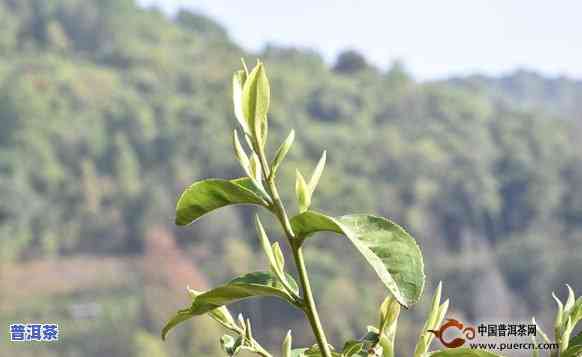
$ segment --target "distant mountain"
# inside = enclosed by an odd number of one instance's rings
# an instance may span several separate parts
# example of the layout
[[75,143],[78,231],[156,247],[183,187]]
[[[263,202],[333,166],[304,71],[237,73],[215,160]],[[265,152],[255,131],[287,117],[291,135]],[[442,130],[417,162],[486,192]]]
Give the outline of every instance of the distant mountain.
[[483,91],[495,100],[504,103],[513,105],[526,110],[542,111],[565,118],[582,122],[582,80],[573,80],[566,77],[549,78],[533,71],[519,70],[507,75],[496,77],[477,75],[448,79],[447,83],[465,90],[474,91]]

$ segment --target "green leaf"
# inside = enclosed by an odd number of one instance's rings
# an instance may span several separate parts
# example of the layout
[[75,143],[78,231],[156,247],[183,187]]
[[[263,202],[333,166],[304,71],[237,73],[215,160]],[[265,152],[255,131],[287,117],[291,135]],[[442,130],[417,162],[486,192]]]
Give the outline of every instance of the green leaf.
[[312,197],[315,190],[323,173],[324,167],[325,169],[326,157],[326,151],[324,151],[321,158],[316,166],[308,184],[308,188],[310,193],[311,198]]
[[[304,351],[302,356],[309,357],[318,357],[322,356],[322,352],[321,352],[318,344],[314,344],[314,345]],[[331,355],[340,357],[341,353],[331,351]],[[329,345],[329,349],[333,351],[333,346]]]
[[292,355],[292,351],[291,349],[292,345],[292,341],[291,330],[289,330],[283,342],[282,347],[282,356],[285,357],[291,357]]
[[251,341],[255,338],[253,338],[252,329],[251,323],[249,318],[247,318],[245,322],[245,327],[244,332],[245,330],[245,336],[247,340],[247,341]]
[[548,336],[537,322],[534,316],[532,319],[532,323],[536,326],[536,330],[541,336],[546,343],[551,343],[551,342]]
[[246,174],[250,177],[251,175],[250,167],[250,163],[249,159],[240,142],[238,135],[237,130],[233,130],[233,145],[235,156],[244,170]]
[[430,357],[501,357],[502,355],[482,350],[473,349],[469,348],[456,348],[454,349],[450,349],[431,352],[426,354],[425,356]]
[[261,245],[269,262],[271,270],[279,280],[284,284],[288,284],[287,277],[284,271],[284,259],[280,247],[276,241],[271,247],[268,237],[260,220],[257,214],[255,218],[255,222],[256,228],[259,238]]
[[304,357],[305,355],[305,351],[307,351],[307,348],[300,348],[298,349],[293,349],[291,352],[291,357]]
[[197,182],[193,184],[183,192],[177,203],[175,223],[178,225],[188,225],[205,214],[222,207],[237,204],[253,204],[263,206],[268,206],[267,199],[264,193],[257,188],[249,178],[242,178],[233,180],[209,179]]
[[[274,275],[268,272],[255,272],[234,279],[224,285],[215,288],[205,292],[195,298],[190,309],[192,314],[199,315],[206,313],[218,307],[230,304],[247,298],[265,296],[271,296],[280,298],[293,303],[293,299],[288,294]],[[289,274],[286,278],[294,290],[298,291],[297,284]]]
[[582,297],[579,297],[573,305],[573,306],[570,311],[570,316],[574,325],[575,325],[582,320]]
[[396,300],[392,296],[388,296],[383,302],[380,307],[380,321],[379,330],[381,334],[386,331],[397,321],[400,311],[400,306]]
[[294,141],[295,133],[293,129],[288,136],[278,149],[276,152],[275,156],[271,165],[271,177],[275,177],[279,167],[283,161],[290,149]]
[[578,345],[573,345],[563,352],[560,353],[560,357],[582,357],[582,344],[576,344]]
[[243,106],[242,102],[243,98],[243,87],[247,76],[244,70],[239,70],[234,73],[233,78],[233,99],[234,113],[237,120],[241,126],[244,131],[249,134],[251,133],[249,125],[245,117],[243,110]]
[[439,282],[432,299],[431,308],[422,330],[415,348],[414,356],[421,356],[428,351],[428,349],[434,337],[433,333],[429,332],[429,330],[437,330],[448,309],[448,299],[445,303],[441,304],[442,292],[442,282]]
[[424,285],[425,278],[421,252],[416,242],[403,228],[384,218],[368,215],[350,215],[337,218],[333,218],[317,212],[308,211],[294,217],[291,222],[294,231],[302,240],[316,232],[327,231],[342,234],[347,237],[354,246],[373,268],[381,280],[402,306],[407,307],[417,302],[421,295]]
[[[227,305],[247,298],[269,296],[280,298],[294,304],[293,299],[285,290],[277,278],[272,274],[268,272],[255,272],[236,278],[221,286],[202,293],[194,292],[190,292],[193,299],[193,303],[189,309],[179,310],[175,316],[171,318],[162,330],[162,338],[164,339],[169,331],[174,327],[192,317],[204,314],[209,313],[211,317],[219,322],[223,320],[229,324],[224,326],[232,330],[230,324],[235,325],[230,313],[226,316],[220,315],[226,310],[220,309]],[[287,275],[286,280],[289,286],[298,294],[298,286],[292,276]],[[247,329],[246,321],[242,320],[242,315],[239,315],[239,323],[241,324],[243,333],[251,333]]]
[[295,187],[298,204],[299,208],[299,212],[302,213],[308,210],[311,204],[311,195],[304,178],[301,173],[297,169],[296,174],[296,183]]
[[250,163],[250,170],[251,176],[255,181],[254,180],[255,183],[258,187],[263,188],[262,181],[262,170],[260,162],[260,160],[257,154],[253,152],[251,156]]
[[554,292],[552,292],[552,296],[556,302],[558,306],[558,311],[556,315],[554,326],[554,330],[556,331],[558,335],[561,335],[563,327],[564,322],[565,324],[564,313],[564,307],[562,303],[558,297],[556,296]]
[[575,326],[571,318],[572,317],[568,317],[561,336],[561,341],[560,346],[561,350],[565,350],[567,349],[569,345],[569,341],[571,337],[571,333],[572,333]]
[[220,340],[221,347],[225,353],[229,356],[234,356],[240,352],[242,345],[242,338],[239,336],[235,338],[229,335],[223,335]]
[[267,115],[269,107],[270,97],[270,87],[263,64],[259,62],[251,72],[244,84],[242,96],[242,108],[244,116],[249,127],[252,131],[257,142],[261,142],[265,139],[261,135],[260,131],[267,119]]
[[570,340],[569,344],[571,347],[577,345],[582,345],[582,330],[581,332]]
[[278,242],[274,242],[272,246],[272,249],[277,266],[278,269],[283,272],[284,271],[285,263],[285,259],[279,244]]
[[354,340],[350,340],[345,343],[342,352],[343,356],[348,357],[354,356],[355,355],[361,351],[364,346],[364,343],[360,341]]
[[272,247],[269,240],[264,228],[257,214],[255,217],[255,224],[259,240],[271,267],[276,269],[278,266],[273,253]]
[[166,324],[163,328],[161,334],[162,339],[165,340],[168,332],[174,327],[179,324],[193,317],[193,315],[190,310],[191,309],[184,309],[178,311]]
[[565,304],[564,305],[564,312],[568,315],[574,306],[575,302],[575,294],[572,288],[569,284],[566,284],[568,291],[568,297]]
[[[222,326],[227,329],[233,332],[239,333],[241,330],[237,325],[232,315],[226,306],[222,306],[213,310],[208,313],[211,318],[217,322]],[[197,298],[202,292],[192,289],[188,287],[187,289],[192,299]]]

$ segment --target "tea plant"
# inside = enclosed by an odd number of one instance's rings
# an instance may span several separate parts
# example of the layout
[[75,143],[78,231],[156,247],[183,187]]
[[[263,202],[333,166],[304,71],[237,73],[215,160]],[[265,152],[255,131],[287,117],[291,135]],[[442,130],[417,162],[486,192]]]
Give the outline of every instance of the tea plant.
[[[240,314],[236,320],[225,306],[234,302],[254,297],[271,296],[279,298],[303,312],[310,324],[317,343],[310,347],[292,348],[291,330],[283,341],[280,355],[285,357],[298,356],[376,356],[393,357],[398,318],[402,307],[408,308],[417,302],[421,296],[425,282],[422,254],[416,242],[404,229],[388,219],[366,214],[357,214],[333,217],[311,209],[311,203],[326,163],[325,151],[308,180],[297,170],[295,189],[299,212],[291,217],[280,197],[277,186],[277,173],[294,141],[294,131],[290,132],[270,161],[265,150],[268,133],[268,113],[270,101],[270,88],[264,66],[260,62],[249,72],[243,60],[243,68],[233,75],[233,93],[234,113],[240,128],[233,133],[234,154],[245,173],[244,177],[233,179],[208,179],[194,183],[183,192],[176,205],[176,225],[188,225],[210,211],[229,205],[246,204],[258,206],[275,216],[287,239],[298,275],[298,281],[286,271],[286,263],[279,244],[271,243],[260,219],[256,215],[255,224],[259,240],[269,263],[269,270],[245,274],[215,288],[202,292],[189,289],[192,300],[191,306],[178,312],[163,328],[162,339],[175,326],[195,316],[207,314],[230,333],[222,337],[220,343],[227,356],[235,356],[239,351],[246,350],[264,357],[273,356],[253,336],[251,321]],[[378,326],[368,328],[368,332],[363,338],[346,341],[339,353],[328,343],[317,309],[303,255],[304,245],[319,232],[333,232],[345,237],[371,267],[390,293],[380,307]],[[432,307],[413,353],[414,357],[429,356],[441,357],[454,356],[497,356],[490,352],[461,348],[430,352],[429,347],[435,335],[428,330],[436,330],[441,324],[447,312],[449,301],[441,302],[441,285],[439,284],[432,301]],[[565,352],[582,347],[582,337],[568,338],[575,324],[582,316],[582,301],[573,302],[571,297],[561,309],[559,326],[555,328]]]

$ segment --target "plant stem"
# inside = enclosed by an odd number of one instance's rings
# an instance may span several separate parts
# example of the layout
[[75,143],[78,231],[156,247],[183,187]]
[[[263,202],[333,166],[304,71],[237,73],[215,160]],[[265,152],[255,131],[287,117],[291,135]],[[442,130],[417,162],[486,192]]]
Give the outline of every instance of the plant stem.
[[297,247],[293,246],[293,253],[299,274],[301,284],[304,292],[305,306],[304,310],[307,316],[317,340],[320,350],[325,357],[331,357],[331,352],[322,326],[320,320],[313,295],[301,247]]
[[296,244],[297,240],[293,231],[289,217],[281,199],[275,183],[275,178],[269,175],[269,168],[265,154],[263,149],[259,146],[258,154],[263,170],[264,176],[267,177],[267,186],[273,202],[271,209],[283,227],[285,234],[293,252],[293,257],[299,273],[299,278],[304,296],[304,304],[302,308],[309,321],[323,357],[332,357],[319,316],[309,281],[302,250],[300,244]]
[[255,345],[256,351],[257,354],[263,357],[273,357],[270,353],[263,348],[258,342],[254,341]]
[[295,236],[285,208],[280,198],[275,182],[275,178],[271,176],[266,156],[263,147],[255,141],[255,148],[260,161],[263,173],[266,180],[269,193],[272,197],[273,203],[271,208],[283,227],[292,250],[294,259],[300,278],[300,282],[304,295],[304,305],[302,308],[308,318],[323,357],[332,357],[330,349],[318,314],[309,279],[302,251],[301,244]]

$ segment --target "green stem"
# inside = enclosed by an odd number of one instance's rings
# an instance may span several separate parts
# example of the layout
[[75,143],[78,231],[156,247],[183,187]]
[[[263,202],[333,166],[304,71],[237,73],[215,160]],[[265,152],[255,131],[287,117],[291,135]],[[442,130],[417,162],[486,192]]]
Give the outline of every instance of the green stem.
[[261,356],[264,357],[273,357],[269,352],[265,350],[262,346],[255,341],[256,345],[256,353]]
[[319,317],[312,291],[302,251],[301,244],[294,233],[285,208],[280,198],[275,182],[274,178],[270,175],[268,162],[263,148],[255,140],[256,150],[260,160],[264,176],[267,178],[267,184],[269,192],[273,199],[272,210],[279,220],[284,229],[289,243],[292,249],[295,263],[299,274],[301,287],[304,293],[304,304],[303,309],[310,323],[323,357],[332,357],[330,349]]
[[302,285],[305,297],[305,308],[304,310],[314,333],[323,356],[327,357],[331,357],[331,353],[317,310],[305,264],[301,246],[297,247],[293,247],[293,254],[298,269],[301,285]]

